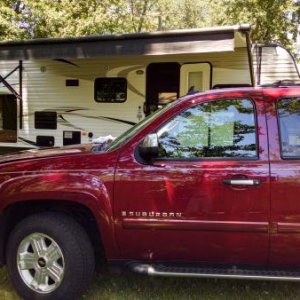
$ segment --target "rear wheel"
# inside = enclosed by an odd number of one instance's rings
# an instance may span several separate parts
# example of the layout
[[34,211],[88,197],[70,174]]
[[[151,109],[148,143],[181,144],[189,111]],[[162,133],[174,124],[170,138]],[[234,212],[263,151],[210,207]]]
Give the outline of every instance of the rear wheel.
[[23,298],[28,299],[65,299],[76,299],[84,290],[90,281],[93,274],[94,266],[94,256],[91,243],[86,233],[77,222],[69,216],[59,213],[42,213],[30,216],[18,223],[10,235],[8,240],[7,249],[7,265],[9,274],[16,289]]

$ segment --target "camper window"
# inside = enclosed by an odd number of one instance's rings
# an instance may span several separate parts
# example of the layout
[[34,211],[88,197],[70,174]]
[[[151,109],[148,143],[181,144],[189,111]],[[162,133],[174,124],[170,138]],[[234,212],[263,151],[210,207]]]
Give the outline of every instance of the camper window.
[[0,142],[8,142],[8,143],[17,141],[17,104],[15,96],[11,95],[0,95]]
[[119,103],[125,102],[127,98],[127,80],[124,78],[97,78],[95,79],[94,90],[94,98],[96,102],[100,102]]

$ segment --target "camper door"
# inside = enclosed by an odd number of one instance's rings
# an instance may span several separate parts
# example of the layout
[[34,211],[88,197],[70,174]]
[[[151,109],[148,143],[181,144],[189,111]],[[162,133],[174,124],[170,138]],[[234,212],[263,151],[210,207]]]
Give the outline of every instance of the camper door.
[[0,142],[3,143],[16,143],[17,141],[17,101],[15,96],[14,95],[6,94],[1,94],[0,97]]
[[182,65],[180,71],[180,96],[183,96],[187,94],[191,94],[195,92],[200,92],[205,91],[211,88],[211,65],[208,63],[188,63]]
[[146,81],[146,101],[144,109],[144,113],[147,115],[180,97],[193,92],[199,91],[199,92],[207,90],[211,88],[211,65],[208,63],[188,63],[180,65],[178,62],[169,62],[167,63],[153,63],[147,66]]

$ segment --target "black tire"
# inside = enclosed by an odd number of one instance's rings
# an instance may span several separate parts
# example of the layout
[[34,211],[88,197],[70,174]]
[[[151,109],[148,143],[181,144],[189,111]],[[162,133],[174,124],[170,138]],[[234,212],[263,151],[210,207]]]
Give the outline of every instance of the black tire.
[[[59,300],[70,300],[77,299],[87,287],[93,276],[95,263],[93,250],[91,242],[87,234],[79,224],[71,217],[61,213],[47,212],[29,216],[17,224],[11,233],[8,240],[6,252],[8,272],[17,292],[25,299],[31,300],[35,299],[48,300],[52,299]],[[63,262],[61,265],[63,271],[57,287],[53,290],[50,290],[45,293],[38,291],[31,287],[26,283],[27,277],[19,269],[20,263],[17,257],[22,258],[18,253],[23,244],[28,245],[28,240],[30,245],[27,249],[32,249],[36,259],[36,253],[32,247],[31,236],[36,237],[33,234],[50,237],[50,245],[54,244],[63,256]],[[35,268],[39,271],[42,267],[46,268],[48,273],[48,267],[43,265],[42,261],[34,259]],[[45,280],[47,286],[51,286],[51,278],[49,275]],[[26,271],[29,276],[35,276],[35,270]],[[48,242],[46,237],[44,241]]]

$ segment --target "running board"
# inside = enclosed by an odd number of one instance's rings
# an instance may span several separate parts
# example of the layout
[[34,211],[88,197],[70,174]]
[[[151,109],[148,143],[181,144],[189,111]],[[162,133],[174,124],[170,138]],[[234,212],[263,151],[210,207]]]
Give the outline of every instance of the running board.
[[162,276],[185,277],[213,278],[237,279],[258,280],[268,280],[291,281],[300,281],[300,270],[295,271],[293,270],[268,269],[240,268],[234,266],[226,268],[208,267],[179,266],[173,265],[175,266],[160,264],[147,264],[135,262],[129,265],[129,269],[135,273],[144,274],[152,276]]

